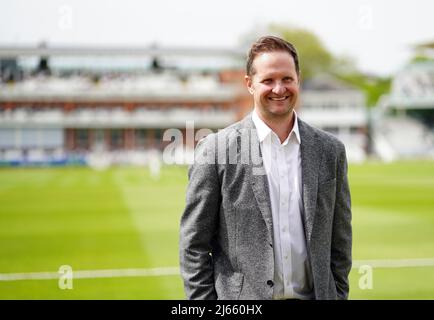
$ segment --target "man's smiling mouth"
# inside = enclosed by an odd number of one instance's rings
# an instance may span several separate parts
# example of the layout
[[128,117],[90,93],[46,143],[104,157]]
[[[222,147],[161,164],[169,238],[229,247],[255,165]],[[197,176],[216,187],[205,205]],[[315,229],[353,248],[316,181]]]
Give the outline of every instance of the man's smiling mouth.
[[286,97],[269,97],[270,100],[277,101],[282,101],[287,99],[289,97],[284,96]]

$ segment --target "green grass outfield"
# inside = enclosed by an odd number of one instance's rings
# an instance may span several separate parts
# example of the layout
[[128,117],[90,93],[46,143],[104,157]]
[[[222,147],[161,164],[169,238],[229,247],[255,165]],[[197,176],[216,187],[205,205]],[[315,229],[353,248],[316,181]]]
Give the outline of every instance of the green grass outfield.
[[[159,181],[152,180],[145,168],[115,168],[105,171],[94,171],[88,168],[46,168],[0,169],[0,275],[14,273],[56,272],[61,265],[70,265],[74,272],[82,270],[131,269],[171,267],[178,267],[178,242],[179,220],[183,208],[187,180],[185,167],[164,167]],[[391,164],[371,163],[349,166],[353,205],[354,260],[372,260],[372,288],[361,289],[358,284],[368,278],[367,273],[360,274],[357,266],[351,271],[351,299],[434,299],[434,162],[400,162]],[[0,299],[184,299],[180,275],[73,279],[73,290],[60,290],[57,279],[0,281]],[[416,259],[432,259],[423,266]]]

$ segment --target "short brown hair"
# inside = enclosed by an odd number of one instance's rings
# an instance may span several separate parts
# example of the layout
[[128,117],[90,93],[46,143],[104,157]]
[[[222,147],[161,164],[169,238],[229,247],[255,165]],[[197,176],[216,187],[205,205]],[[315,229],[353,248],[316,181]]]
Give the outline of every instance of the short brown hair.
[[289,53],[293,57],[297,74],[298,76],[300,73],[298,55],[296,50],[294,46],[289,42],[278,37],[272,36],[264,36],[255,41],[252,45],[248,53],[246,68],[247,75],[251,76],[254,72],[253,67],[253,62],[257,55],[261,53],[267,52],[280,51],[285,51]]

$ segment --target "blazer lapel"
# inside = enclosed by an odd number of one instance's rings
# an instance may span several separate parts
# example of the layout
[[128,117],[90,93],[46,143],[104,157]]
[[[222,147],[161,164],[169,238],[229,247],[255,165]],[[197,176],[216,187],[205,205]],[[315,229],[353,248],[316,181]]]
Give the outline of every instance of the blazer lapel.
[[244,145],[240,152],[249,152],[248,159],[249,159],[248,168],[250,176],[250,183],[256,200],[270,235],[273,235],[273,227],[272,220],[271,203],[269,195],[269,191],[268,182],[264,166],[263,167],[262,156],[259,142],[254,124],[250,114],[244,119],[242,135],[249,135],[249,137],[244,141],[249,141],[249,146]]
[[251,184],[255,197],[264,220],[266,223],[269,234],[272,235],[273,233],[273,229],[271,208],[271,204],[269,194],[268,182],[266,174],[258,174],[255,167],[252,167],[252,175]]
[[302,195],[304,207],[304,214],[303,214],[306,237],[307,241],[310,242],[312,234],[316,208],[318,187],[318,173],[322,152],[322,144],[316,142],[314,131],[308,127],[308,125],[299,119],[299,127],[301,139],[300,151],[301,155],[302,177]]

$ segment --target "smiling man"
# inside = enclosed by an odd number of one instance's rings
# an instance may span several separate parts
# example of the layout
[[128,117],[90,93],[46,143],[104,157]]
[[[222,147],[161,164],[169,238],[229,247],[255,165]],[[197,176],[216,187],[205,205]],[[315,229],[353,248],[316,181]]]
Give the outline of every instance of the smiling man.
[[[294,108],[297,103],[300,89],[300,72],[297,52],[292,44],[280,38],[269,36],[258,39],[249,50],[245,77],[247,88],[253,97],[254,111],[243,120],[215,134],[210,135],[199,143],[195,153],[205,154],[214,161],[195,163],[190,167],[185,209],[181,219],[180,240],[180,264],[186,294],[189,299],[347,299],[349,290],[348,277],[351,267],[351,249],[352,243],[350,195],[347,178],[347,163],[344,145],[330,134],[310,126],[298,118]],[[259,145],[260,163],[253,161],[254,150],[245,146],[246,139]],[[228,158],[235,151],[235,159],[251,158],[249,162],[232,163]]]

